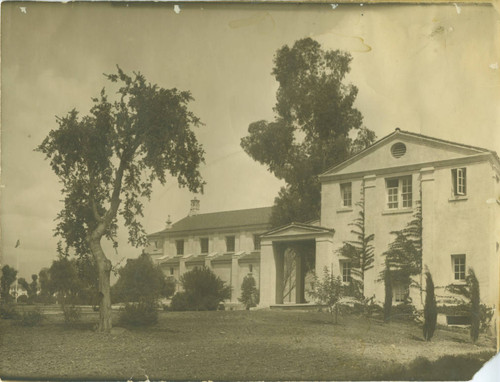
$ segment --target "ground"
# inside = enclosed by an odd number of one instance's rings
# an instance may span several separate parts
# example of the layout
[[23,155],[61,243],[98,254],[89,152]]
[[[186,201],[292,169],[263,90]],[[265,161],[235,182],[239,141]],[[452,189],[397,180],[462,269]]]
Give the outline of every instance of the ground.
[[[359,380],[400,378],[423,368],[430,369],[433,361],[437,365],[443,361],[447,369],[456,369],[454,374],[446,374],[444,379],[469,379],[494,352],[494,340],[483,335],[475,346],[470,343],[468,330],[439,327],[431,343],[423,341],[419,324],[405,322],[384,323],[379,320],[350,315],[340,316],[338,325],[333,324],[329,315],[319,312],[273,311],[255,311],[173,312],[161,312],[158,325],[146,329],[130,328],[115,328],[111,334],[94,333],[92,328],[97,319],[96,313],[84,313],[82,324],[72,328],[65,327],[61,314],[49,314],[40,327],[22,327],[9,320],[0,320],[0,375],[1,379],[35,377],[44,379],[73,378],[125,380],[129,378],[144,380],[146,374],[150,379],[257,380],[287,379],[304,380]],[[456,357],[441,358],[447,354]],[[418,357],[426,357],[412,363]]]

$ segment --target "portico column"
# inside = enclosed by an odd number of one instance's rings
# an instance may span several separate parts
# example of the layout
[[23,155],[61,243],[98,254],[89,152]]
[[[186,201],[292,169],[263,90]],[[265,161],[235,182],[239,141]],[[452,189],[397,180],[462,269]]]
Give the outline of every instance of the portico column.
[[276,266],[272,241],[266,241],[264,238],[261,243],[260,262],[260,300],[259,307],[268,307],[276,303]]
[[304,253],[300,252],[297,252],[296,262],[295,293],[296,291],[295,302],[298,303],[305,303],[304,287],[305,277],[304,273],[305,267],[305,260]]

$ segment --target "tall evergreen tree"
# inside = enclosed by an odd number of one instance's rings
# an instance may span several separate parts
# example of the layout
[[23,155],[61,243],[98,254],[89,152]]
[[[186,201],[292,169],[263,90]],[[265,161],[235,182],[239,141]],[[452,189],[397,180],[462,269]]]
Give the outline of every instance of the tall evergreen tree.
[[361,200],[355,204],[359,208],[358,217],[349,225],[355,228],[350,231],[356,238],[355,240],[344,242],[344,245],[340,248],[339,253],[342,256],[348,258],[351,265],[351,276],[353,277],[352,282],[354,286],[356,297],[365,297],[364,292],[364,285],[365,273],[369,270],[373,268],[374,258],[374,248],[372,243],[374,239],[374,234],[368,234],[366,230],[366,216],[364,194],[364,187],[362,187]]
[[481,316],[480,305],[480,289],[478,280],[473,269],[469,268],[468,270],[467,283],[469,287],[470,298],[471,312],[471,323],[470,334],[473,344],[478,340],[480,329]]
[[384,321],[388,322],[391,318],[392,302],[393,297],[392,282],[392,277],[390,265],[386,258],[385,269],[383,275],[384,285],[385,289],[384,312]]
[[434,284],[430,272],[426,271],[426,296],[424,308],[424,316],[423,335],[426,341],[430,341],[433,336],[436,327],[437,319],[437,308],[434,288]]

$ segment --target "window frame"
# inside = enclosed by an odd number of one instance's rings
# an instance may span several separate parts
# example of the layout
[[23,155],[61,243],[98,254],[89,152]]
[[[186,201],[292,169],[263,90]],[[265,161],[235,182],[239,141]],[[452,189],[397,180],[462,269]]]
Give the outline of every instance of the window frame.
[[352,281],[352,265],[351,261],[347,260],[341,260],[340,263],[341,272],[342,276],[342,282],[345,284],[350,284]]
[[[452,268],[452,274],[453,282],[456,283],[464,283],[466,280],[466,254],[453,254],[452,256],[451,254]],[[458,263],[456,262],[460,260],[463,260],[463,264]],[[458,265],[458,270],[457,268]],[[458,279],[457,277],[458,274]]]
[[352,206],[352,182],[347,182],[343,183],[340,183],[340,187],[341,205],[342,208],[351,208]]
[[396,303],[404,303],[405,299],[409,292],[409,290],[408,286],[400,282],[395,282],[393,288],[393,302]]
[[463,197],[467,196],[467,167],[461,167],[459,168],[455,168],[451,169],[452,183],[452,188],[453,196],[458,197]]
[[[236,242],[235,238],[236,239],[235,235],[229,235],[225,237],[226,245],[226,252],[235,252]],[[232,251],[230,248],[229,243],[232,242]]]
[[[410,175],[406,175],[388,178],[385,178],[386,194],[386,210],[394,210],[409,209],[413,208],[413,177],[410,173]],[[396,181],[397,182],[397,186],[394,185]]]
[[179,256],[184,255],[185,250],[184,239],[177,239],[179,240],[175,240],[176,248],[176,255]]
[[260,250],[261,248],[261,239],[259,234],[254,234],[253,236],[254,250]]
[[[200,253],[203,254],[208,254],[209,252],[209,238],[207,237],[203,237],[199,239],[200,241]],[[204,251],[204,243],[206,243],[206,251]]]

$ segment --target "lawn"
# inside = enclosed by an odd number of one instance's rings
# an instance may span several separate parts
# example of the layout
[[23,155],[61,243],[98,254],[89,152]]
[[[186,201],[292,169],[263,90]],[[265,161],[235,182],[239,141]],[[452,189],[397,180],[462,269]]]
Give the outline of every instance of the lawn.
[[276,311],[263,310],[259,311],[173,312],[161,312],[158,324],[148,329],[116,328],[109,335],[92,332],[93,323],[98,319],[95,313],[85,314],[78,328],[65,328],[61,314],[48,315],[42,325],[37,327],[21,327],[8,320],[0,320],[0,378],[79,379],[105,379],[122,380],[130,378],[144,380],[146,374],[150,379],[273,380],[293,379],[298,380],[359,380],[400,378],[411,376],[418,379],[417,371],[445,365],[448,374],[425,374],[422,378],[468,380],[494,352],[494,340],[483,336],[476,345],[471,345],[467,329],[438,328],[432,342],[422,341],[420,327],[414,323],[396,322],[385,324],[381,321],[352,315],[340,317],[338,325],[332,324],[328,314],[317,312]]

